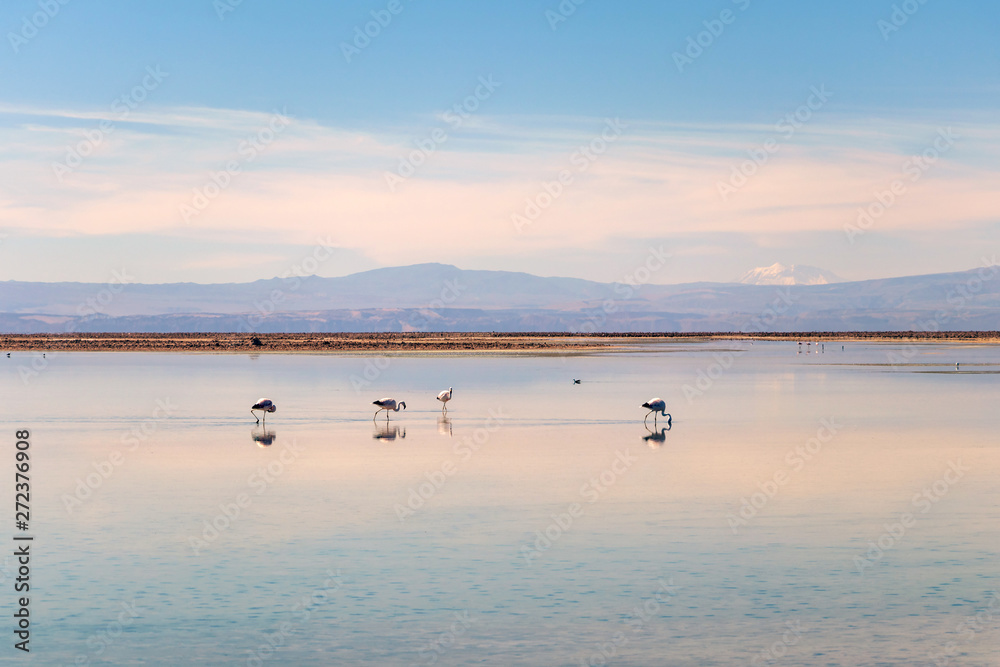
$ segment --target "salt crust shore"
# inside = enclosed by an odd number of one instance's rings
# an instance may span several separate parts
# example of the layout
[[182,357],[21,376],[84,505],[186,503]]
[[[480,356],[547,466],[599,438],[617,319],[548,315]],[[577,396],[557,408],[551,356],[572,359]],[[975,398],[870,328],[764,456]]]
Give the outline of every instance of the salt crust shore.
[[384,353],[432,353],[581,352],[619,349],[626,350],[639,344],[666,342],[740,341],[759,340],[813,342],[947,342],[1000,343],[1000,331],[959,332],[813,332],[733,333],[729,332],[677,333],[581,334],[557,333],[314,333],[288,334],[210,333],[125,334],[117,333],[41,334],[0,334],[0,351],[95,351],[249,353],[281,352]]

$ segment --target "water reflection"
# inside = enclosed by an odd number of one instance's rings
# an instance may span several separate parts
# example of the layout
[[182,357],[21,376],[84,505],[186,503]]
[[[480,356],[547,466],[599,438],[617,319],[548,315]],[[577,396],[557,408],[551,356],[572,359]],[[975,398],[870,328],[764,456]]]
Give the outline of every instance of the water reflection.
[[[69,573],[75,584],[46,601],[45,664],[72,664],[90,631],[106,626],[132,598],[151,623],[133,622],[101,656],[108,665],[147,655],[179,656],[148,663],[230,664],[261,644],[262,631],[303,617],[287,611],[300,596],[316,593],[300,632],[280,645],[285,664],[420,664],[429,653],[440,664],[578,664],[640,614],[647,624],[607,663],[700,665],[745,663],[776,645],[789,622],[808,629],[772,666],[816,663],[815,652],[845,664],[923,664],[957,636],[956,624],[987,609],[1000,581],[996,565],[997,475],[995,376],[964,373],[1000,369],[1000,346],[913,345],[938,376],[886,372],[887,345],[853,344],[848,366],[810,366],[786,342],[755,344],[709,391],[688,406],[678,382],[661,397],[684,408],[680,433],[657,426],[638,430],[639,402],[662,391],[665,377],[690,377],[718,362],[715,344],[663,344],[664,352],[568,357],[588,379],[588,388],[565,386],[567,371],[557,356],[393,356],[390,394],[420,396],[434,377],[451,377],[468,388],[457,416],[462,439],[434,440],[441,408],[426,399],[422,410],[379,429],[396,440],[372,443],[371,411],[350,384],[365,362],[357,356],[261,354],[253,367],[242,355],[67,353],[27,385],[17,371],[29,354],[0,364],[0,385],[7,409],[46,440],[30,452],[51,491],[32,499],[46,519],[46,572]],[[888,522],[915,508],[911,499],[942,477],[950,460],[972,468],[871,567],[857,571]],[[281,418],[286,439],[254,454],[239,432],[268,433],[245,419],[248,386],[296,409]],[[77,488],[108,456],[109,444],[140,424],[155,425],[112,480]],[[780,470],[789,482],[735,535],[725,515]],[[830,416],[846,423],[800,473],[784,457],[816,434]],[[983,632],[960,647],[967,664],[996,666],[996,644]],[[421,651],[467,610],[472,626],[450,634],[448,653]],[[178,419],[146,422],[162,396],[184,401]],[[564,516],[574,502],[585,509],[568,530]],[[402,427],[416,429],[417,441],[401,443]],[[69,513],[63,500],[92,495]],[[348,585],[326,578],[339,567]],[[556,401],[573,398],[573,409],[557,410]],[[676,592],[656,588],[671,576]],[[189,623],[191,608],[206,622]],[[934,403],[935,414],[912,408]]]
[[404,428],[394,424],[386,423],[377,423],[375,432],[373,434],[373,439],[391,441],[395,440],[397,437],[402,438],[406,438],[406,432]]
[[655,431],[647,427],[645,428],[650,433],[642,438],[653,449],[659,448],[666,441],[666,433],[671,430],[671,424],[665,427],[660,427],[658,431]]
[[438,432],[442,435],[452,436],[453,432],[451,420],[445,415],[443,413],[438,419],[437,423],[438,425]]
[[251,434],[253,441],[257,443],[261,447],[267,447],[272,445],[276,438],[276,432],[272,430],[268,430],[264,428],[256,428],[252,430]]

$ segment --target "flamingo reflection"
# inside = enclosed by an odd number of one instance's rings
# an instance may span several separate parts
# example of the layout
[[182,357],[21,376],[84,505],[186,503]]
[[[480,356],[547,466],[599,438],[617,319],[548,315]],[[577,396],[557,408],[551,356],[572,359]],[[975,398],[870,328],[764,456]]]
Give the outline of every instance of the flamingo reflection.
[[373,434],[373,439],[388,441],[394,441],[397,437],[402,438],[406,438],[406,433],[405,429],[397,425],[386,423],[377,423],[375,432]]
[[259,447],[270,447],[276,439],[276,432],[262,428],[256,428],[251,433],[253,441],[257,443]]
[[657,432],[646,427],[650,434],[643,436],[643,440],[653,449],[659,448],[666,441],[666,433],[671,430],[671,426],[669,425],[665,427],[660,427]]
[[438,432],[442,435],[452,436],[452,422],[446,415],[442,414],[438,419],[437,423],[438,425]]

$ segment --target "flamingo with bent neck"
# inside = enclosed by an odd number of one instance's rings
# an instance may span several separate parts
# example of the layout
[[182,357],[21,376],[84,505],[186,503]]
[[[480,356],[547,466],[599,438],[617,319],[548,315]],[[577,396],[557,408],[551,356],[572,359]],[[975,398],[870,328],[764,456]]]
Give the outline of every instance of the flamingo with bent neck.
[[386,410],[386,419],[389,420],[389,411],[397,412],[401,409],[406,409],[406,404],[402,401],[397,402],[394,398],[383,398],[372,402],[373,404],[379,406],[379,408],[373,417],[373,422],[381,410]]

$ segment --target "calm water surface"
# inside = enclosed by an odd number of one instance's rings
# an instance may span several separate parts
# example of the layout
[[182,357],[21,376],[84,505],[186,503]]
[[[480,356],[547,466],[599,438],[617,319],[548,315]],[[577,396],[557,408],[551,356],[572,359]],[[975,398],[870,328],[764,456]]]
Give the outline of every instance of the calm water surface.
[[[821,355],[789,343],[636,344],[625,352],[567,356],[478,356],[200,355],[96,353],[13,354],[0,360],[7,441],[3,491],[11,499],[14,429],[32,430],[32,651],[27,657],[12,648],[11,631],[0,655],[26,664],[439,665],[830,665],[1000,665],[999,456],[996,430],[1000,348],[982,345],[827,344]],[[641,403],[655,395],[666,399],[674,420],[669,430],[644,426]],[[406,401],[408,409],[373,424],[371,401],[385,395]],[[279,405],[264,428],[255,425],[248,408],[261,395]],[[13,609],[13,559],[0,560],[4,609]],[[434,396],[451,385],[456,388],[446,419]]]

